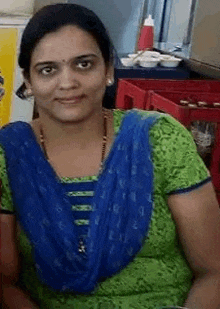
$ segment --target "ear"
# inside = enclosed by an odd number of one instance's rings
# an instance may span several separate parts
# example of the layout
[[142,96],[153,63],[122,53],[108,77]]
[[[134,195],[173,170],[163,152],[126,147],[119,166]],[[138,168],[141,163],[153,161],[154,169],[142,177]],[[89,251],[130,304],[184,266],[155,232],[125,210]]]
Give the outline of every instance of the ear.
[[27,73],[26,74],[23,70],[22,74],[25,85],[27,90],[30,89],[30,91],[32,87],[31,86],[30,78]]
[[106,74],[106,85],[109,86],[113,85],[114,83],[114,68],[113,64],[111,64],[107,67]]
[[109,64],[109,66],[107,68],[106,75],[108,79],[114,79],[114,65],[113,64]]

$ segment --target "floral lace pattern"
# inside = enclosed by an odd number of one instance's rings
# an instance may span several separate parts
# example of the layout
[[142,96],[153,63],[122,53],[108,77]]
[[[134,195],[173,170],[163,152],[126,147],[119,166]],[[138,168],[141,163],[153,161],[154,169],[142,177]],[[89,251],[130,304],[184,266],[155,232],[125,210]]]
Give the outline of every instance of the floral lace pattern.
[[[154,178],[154,211],[150,230],[147,241],[132,263],[116,275],[100,283],[98,289],[90,295],[78,295],[53,292],[39,282],[34,271],[34,264],[31,253],[31,246],[22,230],[20,237],[20,246],[23,259],[21,274],[19,282],[20,286],[26,289],[39,304],[39,308],[58,309],[66,309],[71,308],[78,309],[112,309],[143,308],[154,309],[161,306],[172,305],[182,306],[191,285],[192,275],[184,256],[176,234],[176,228],[167,205],[167,199],[168,195],[181,189],[191,190],[195,184],[199,184],[209,177],[209,173],[197,152],[191,134],[173,118],[167,115],[163,115],[150,131],[150,137],[153,148]],[[3,188],[2,207],[9,210],[13,210],[12,201],[6,170],[3,151],[0,147],[0,176],[3,182]],[[114,110],[114,121],[115,133],[119,130],[124,111]],[[62,183],[71,183],[83,181],[93,181],[98,179],[94,176],[74,179],[68,178],[62,178]],[[139,111],[145,115],[151,112]]]

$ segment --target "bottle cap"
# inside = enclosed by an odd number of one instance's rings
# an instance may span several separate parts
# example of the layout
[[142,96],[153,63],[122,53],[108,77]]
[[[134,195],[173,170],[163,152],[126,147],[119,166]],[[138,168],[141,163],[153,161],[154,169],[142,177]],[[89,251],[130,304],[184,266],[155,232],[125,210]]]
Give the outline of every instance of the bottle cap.
[[153,20],[151,15],[149,15],[148,18],[146,18],[144,22],[144,26],[154,26],[154,20]]
[[203,101],[198,101],[197,104],[199,107],[207,107],[208,103]]
[[197,108],[197,105],[193,103],[191,103],[187,105],[189,106],[187,107],[193,108]]
[[184,106],[188,105],[189,103],[189,101],[185,100],[180,100],[180,104]]

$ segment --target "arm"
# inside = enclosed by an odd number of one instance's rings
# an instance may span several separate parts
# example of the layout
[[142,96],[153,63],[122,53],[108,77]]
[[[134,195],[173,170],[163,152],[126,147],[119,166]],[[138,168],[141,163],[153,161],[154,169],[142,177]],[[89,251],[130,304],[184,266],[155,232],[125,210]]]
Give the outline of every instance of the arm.
[[26,293],[16,286],[19,276],[20,267],[19,258],[19,252],[16,239],[17,239],[16,219],[13,213],[13,207],[12,202],[7,175],[3,149],[2,149],[0,144],[0,237],[0,248],[1,246],[0,255],[0,276],[1,280],[0,285],[0,301],[2,309],[39,309],[36,305],[30,298]]
[[1,278],[0,293],[0,301],[3,309],[36,309],[38,308],[23,291],[16,286],[19,276],[19,254],[16,242],[16,222],[15,217],[12,212],[8,211],[5,212],[2,208],[1,204],[1,200],[3,188],[2,183],[0,178],[0,208],[1,212],[0,217],[0,226],[1,236],[0,243],[1,247],[0,254],[0,274]]
[[168,204],[176,224],[179,237],[189,263],[194,273],[194,282],[187,299],[185,303],[185,306],[190,309],[220,309],[220,211],[213,187],[211,183],[208,183],[188,193],[171,195],[168,199]]
[[0,266],[1,279],[2,299],[1,304],[2,302],[3,309],[37,309],[38,307],[31,300],[27,294],[23,292],[20,288],[16,287],[16,285],[19,275],[19,255],[18,250],[16,244],[16,224],[14,215],[0,214],[1,232],[1,249]]

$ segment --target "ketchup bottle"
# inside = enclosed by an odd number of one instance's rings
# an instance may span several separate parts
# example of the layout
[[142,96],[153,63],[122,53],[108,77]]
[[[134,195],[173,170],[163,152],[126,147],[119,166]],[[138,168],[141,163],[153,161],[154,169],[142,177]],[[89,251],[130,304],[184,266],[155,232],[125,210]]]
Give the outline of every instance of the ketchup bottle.
[[154,39],[154,22],[151,15],[149,15],[148,18],[145,19],[144,24],[141,30],[140,37],[138,43],[138,50],[142,50],[146,49],[151,50],[153,49]]

